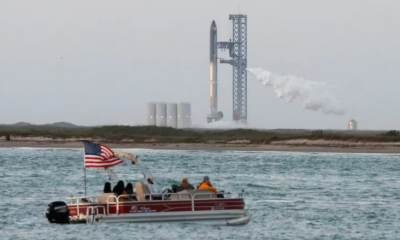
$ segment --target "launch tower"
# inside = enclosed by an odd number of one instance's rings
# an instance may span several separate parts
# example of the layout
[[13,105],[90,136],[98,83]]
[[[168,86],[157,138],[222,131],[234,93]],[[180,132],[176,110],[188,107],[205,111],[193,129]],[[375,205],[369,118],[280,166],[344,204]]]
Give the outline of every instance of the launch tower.
[[226,63],[232,65],[233,69],[233,120],[242,122],[247,123],[247,54],[247,15],[239,14],[233,14],[228,16],[231,21],[232,19],[233,35],[231,41],[227,42],[218,42],[218,48],[223,49],[228,49],[231,59],[227,60],[223,59],[220,60],[220,63]]

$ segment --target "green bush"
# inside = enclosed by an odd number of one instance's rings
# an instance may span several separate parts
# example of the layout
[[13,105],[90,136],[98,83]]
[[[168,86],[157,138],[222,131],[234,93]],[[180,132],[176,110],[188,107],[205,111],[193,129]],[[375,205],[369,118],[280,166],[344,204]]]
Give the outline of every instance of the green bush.
[[389,131],[388,131],[382,134],[384,136],[392,137],[396,137],[400,136],[400,132],[396,130],[391,130]]

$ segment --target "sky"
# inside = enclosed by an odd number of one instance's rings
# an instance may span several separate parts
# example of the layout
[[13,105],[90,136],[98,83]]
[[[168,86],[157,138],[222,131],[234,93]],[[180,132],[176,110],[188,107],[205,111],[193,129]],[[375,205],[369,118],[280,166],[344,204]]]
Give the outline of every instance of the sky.
[[[0,0],[0,123],[13,123],[22,121],[37,124],[65,121],[80,125],[122,124],[130,122],[145,123],[147,102],[157,101],[172,102],[186,101],[191,103],[193,125],[204,125],[209,111],[209,33],[211,21],[216,20],[219,41],[228,41],[232,32],[228,14],[248,14],[248,67],[260,67],[273,73],[283,75],[289,74],[332,85],[335,96],[346,106],[347,112],[344,116],[328,115],[304,109],[299,98],[290,103],[277,98],[272,88],[262,86],[253,76],[248,75],[248,126],[256,128],[333,129],[345,129],[350,118],[357,120],[360,129],[400,129],[400,90],[399,66],[400,60],[399,1],[309,0],[252,0],[152,1],[112,0],[107,1],[81,0],[35,0]],[[224,112],[224,122],[232,121],[232,68],[228,65],[220,65],[218,75],[219,110]],[[227,53],[220,53],[220,57],[228,57]]]

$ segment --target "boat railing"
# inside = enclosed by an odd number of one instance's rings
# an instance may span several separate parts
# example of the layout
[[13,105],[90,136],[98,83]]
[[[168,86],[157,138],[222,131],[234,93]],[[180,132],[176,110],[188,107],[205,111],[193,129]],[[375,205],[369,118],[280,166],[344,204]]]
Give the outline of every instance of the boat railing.
[[[195,211],[195,205],[194,205],[196,197],[197,196],[205,195],[206,197],[207,195],[211,198],[209,199],[214,199],[213,195],[214,196],[214,195],[217,196],[218,196],[218,192],[217,194],[213,193],[195,193],[192,197],[191,195],[191,199],[192,211]],[[219,197],[214,197],[216,198],[217,198]]]
[[79,210],[79,205],[90,204],[97,203],[97,197],[82,196],[80,197],[68,197],[65,199],[70,200],[69,204],[76,204],[77,206],[77,213],[78,217],[80,213]]
[[70,201],[77,200],[75,201],[81,200],[83,203],[96,201],[97,199],[97,197],[83,196],[79,196],[81,197],[69,197],[65,198],[68,200],[72,200]]
[[[193,194],[189,193],[165,193],[161,195],[161,200],[162,201],[167,200],[172,196],[177,194],[179,199],[174,201],[184,201],[191,200],[191,210],[195,212],[195,201],[207,199],[217,199],[217,197],[213,197],[218,195],[219,194],[223,194],[223,192],[218,192],[217,194],[215,193],[197,193]],[[137,197],[137,194],[125,194],[117,197],[112,195],[108,197],[107,202],[107,212],[109,212],[109,204],[112,203],[116,203],[117,212],[119,215],[119,207],[120,203],[129,203],[134,202],[136,203],[138,201],[120,201],[120,198],[135,197]],[[160,201],[160,200],[153,200],[155,195],[159,198],[160,194],[155,193],[151,193],[149,194],[142,194],[145,198],[149,197],[149,201]],[[196,196],[203,196],[209,196],[209,198],[200,198],[196,199]],[[113,202],[109,201],[110,197],[115,199],[117,201]],[[189,199],[182,199],[183,194],[185,196],[189,196]],[[167,198],[165,197],[168,196]]]
[[[140,194],[146,198],[146,202],[150,201],[162,201],[169,200],[173,196],[178,196],[178,199],[173,201],[186,201],[191,200],[191,210],[195,212],[195,201],[199,201],[207,199],[207,200],[212,199],[218,199],[218,194],[224,194],[224,192],[198,193],[193,194],[188,192],[182,193],[164,193],[162,194],[158,193]],[[120,201],[121,198],[137,198],[137,194],[124,194],[119,196],[111,195],[107,197],[107,203],[106,201],[107,207],[107,215],[109,212],[110,204],[116,204],[116,210],[118,214],[120,213],[119,209],[120,207],[120,203],[130,203],[134,202],[136,203],[139,201]],[[85,196],[81,197],[71,197],[67,198],[70,202],[70,204],[77,204],[77,213],[79,217],[79,206],[82,205],[89,204],[98,203],[97,197],[92,197]],[[195,198],[199,196],[206,196],[203,198]],[[228,198],[230,197],[230,194],[227,194]],[[161,200],[158,200],[160,196],[161,196]],[[183,198],[182,200],[183,196],[190,198]]]
[[90,206],[92,207],[87,207],[86,212],[86,217],[87,215],[86,222],[87,223],[94,223],[97,218],[99,217],[100,213],[99,214],[99,209],[102,209],[102,213],[105,214],[106,214],[104,206]]

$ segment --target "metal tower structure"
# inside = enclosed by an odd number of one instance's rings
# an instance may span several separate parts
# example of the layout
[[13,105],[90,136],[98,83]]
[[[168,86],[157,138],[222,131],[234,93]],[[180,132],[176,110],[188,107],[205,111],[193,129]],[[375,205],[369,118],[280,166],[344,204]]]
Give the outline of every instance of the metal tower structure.
[[229,49],[229,52],[231,59],[227,60],[223,59],[220,60],[220,63],[225,63],[233,65],[233,120],[242,122],[247,123],[247,54],[247,15],[239,14],[229,14],[229,20],[232,20],[233,34],[232,38],[230,42],[218,42],[218,48],[223,49]]

